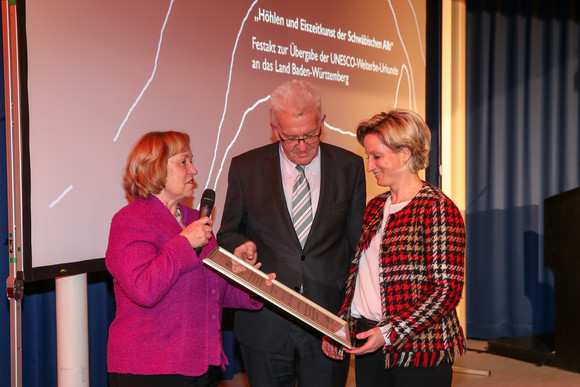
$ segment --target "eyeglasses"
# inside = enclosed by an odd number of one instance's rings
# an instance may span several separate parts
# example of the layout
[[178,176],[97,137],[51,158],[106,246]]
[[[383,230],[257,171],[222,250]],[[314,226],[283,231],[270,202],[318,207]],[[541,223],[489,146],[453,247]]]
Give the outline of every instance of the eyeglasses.
[[311,146],[316,145],[321,135],[321,131],[317,134],[311,135],[305,135],[301,138],[291,138],[283,139],[280,135],[279,137],[281,142],[287,145],[292,147],[296,146],[302,141]]

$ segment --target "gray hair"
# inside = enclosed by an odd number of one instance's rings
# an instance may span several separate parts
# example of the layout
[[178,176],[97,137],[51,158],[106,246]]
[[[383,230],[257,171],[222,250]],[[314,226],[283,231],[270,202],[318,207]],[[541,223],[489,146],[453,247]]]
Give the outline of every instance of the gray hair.
[[321,94],[319,89],[309,82],[295,79],[286,82],[275,89],[270,96],[271,112],[271,119],[273,123],[277,124],[276,118],[276,114],[281,111],[287,113],[291,111],[296,113],[296,116],[301,116],[309,112],[313,109],[317,110],[319,121],[323,116]]

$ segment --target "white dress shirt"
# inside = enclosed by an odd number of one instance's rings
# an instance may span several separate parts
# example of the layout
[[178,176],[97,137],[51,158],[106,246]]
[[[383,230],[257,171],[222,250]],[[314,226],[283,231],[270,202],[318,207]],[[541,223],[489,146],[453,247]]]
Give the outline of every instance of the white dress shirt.
[[[389,197],[384,205],[383,218],[380,229],[374,236],[370,243],[368,248],[361,253],[360,261],[358,267],[358,272],[351,310],[352,316],[356,318],[363,317],[370,320],[377,321],[382,321],[382,307],[380,291],[379,268],[379,262],[381,239],[388,220],[389,215],[397,212],[404,208],[411,200],[395,204],[391,204],[391,198]],[[380,327],[385,339],[387,345],[391,344],[386,334],[393,328],[389,323],[384,326]]]

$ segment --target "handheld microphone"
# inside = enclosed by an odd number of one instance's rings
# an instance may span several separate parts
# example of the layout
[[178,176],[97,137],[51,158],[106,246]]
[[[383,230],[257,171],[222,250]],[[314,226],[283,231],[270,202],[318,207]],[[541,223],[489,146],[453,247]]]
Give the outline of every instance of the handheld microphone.
[[[215,191],[211,189],[205,189],[205,190],[200,201],[200,218],[205,217],[209,217],[212,212],[215,200]],[[195,252],[199,257],[202,247],[195,247]]]

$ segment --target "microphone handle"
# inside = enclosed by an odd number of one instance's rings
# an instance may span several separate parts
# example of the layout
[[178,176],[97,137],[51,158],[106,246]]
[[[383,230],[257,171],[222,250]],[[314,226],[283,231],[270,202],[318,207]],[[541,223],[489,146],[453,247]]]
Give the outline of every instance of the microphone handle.
[[[212,208],[207,206],[201,206],[200,211],[200,218],[211,215]],[[201,246],[194,248],[195,251],[198,256],[200,255],[202,248]]]

